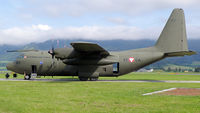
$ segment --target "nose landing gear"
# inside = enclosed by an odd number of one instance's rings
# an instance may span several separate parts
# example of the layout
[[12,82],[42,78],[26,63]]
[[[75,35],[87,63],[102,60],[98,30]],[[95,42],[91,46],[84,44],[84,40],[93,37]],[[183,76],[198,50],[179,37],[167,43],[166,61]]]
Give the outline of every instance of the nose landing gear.
[[37,77],[37,66],[36,65],[32,65],[31,67],[32,71],[31,74],[26,74],[24,71],[24,80],[28,80],[33,79]]
[[88,79],[91,81],[97,81],[98,79],[98,77],[89,77],[91,78],[87,77],[80,77],[79,75],[79,80],[82,81],[88,81]]
[[24,80],[30,80],[31,79],[31,75],[29,74],[25,74],[24,76]]

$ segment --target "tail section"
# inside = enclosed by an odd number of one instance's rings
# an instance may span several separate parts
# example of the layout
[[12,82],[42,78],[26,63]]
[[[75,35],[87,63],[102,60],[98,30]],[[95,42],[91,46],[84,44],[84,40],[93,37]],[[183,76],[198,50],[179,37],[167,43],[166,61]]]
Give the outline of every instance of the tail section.
[[181,9],[174,9],[165,26],[155,46],[161,50],[162,52],[166,53],[179,52],[184,51],[188,51],[188,46],[187,42],[186,29],[185,24],[184,11]]

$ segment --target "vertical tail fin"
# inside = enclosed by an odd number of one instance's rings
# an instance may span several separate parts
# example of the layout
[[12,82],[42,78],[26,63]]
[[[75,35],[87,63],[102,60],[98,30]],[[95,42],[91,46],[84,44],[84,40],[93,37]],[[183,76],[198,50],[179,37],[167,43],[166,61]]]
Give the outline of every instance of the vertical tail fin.
[[171,15],[168,20],[155,46],[163,52],[166,53],[180,52],[184,51],[188,51],[188,47],[187,40],[186,31],[185,20],[184,13],[183,9],[174,9],[171,14]]

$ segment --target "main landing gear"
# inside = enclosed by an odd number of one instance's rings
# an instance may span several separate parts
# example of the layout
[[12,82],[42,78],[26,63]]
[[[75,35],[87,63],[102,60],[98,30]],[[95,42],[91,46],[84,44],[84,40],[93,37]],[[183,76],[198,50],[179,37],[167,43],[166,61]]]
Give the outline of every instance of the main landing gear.
[[98,79],[98,77],[92,77],[88,79],[90,79],[90,81],[97,81]]
[[88,79],[91,81],[97,81],[98,79],[98,77],[79,77],[79,80],[82,81],[88,81]]
[[24,71],[24,80],[28,80],[33,79],[37,77],[37,73],[26,74]]

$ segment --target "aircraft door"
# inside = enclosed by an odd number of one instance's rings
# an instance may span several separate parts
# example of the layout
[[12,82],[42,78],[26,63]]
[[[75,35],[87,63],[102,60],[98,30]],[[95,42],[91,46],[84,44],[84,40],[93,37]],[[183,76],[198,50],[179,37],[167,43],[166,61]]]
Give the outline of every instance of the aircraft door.
[[37,73],[37,66],[35,65],[30,66],[32,67],[32,73]]
[[31,68],[32,68],[31,77],[32,78],[38,77],[37,76],[37,66],[36,65],[32,65]]
[[113,73],[115,74],[119,73],[119,63],[114,63],[113,66]]

